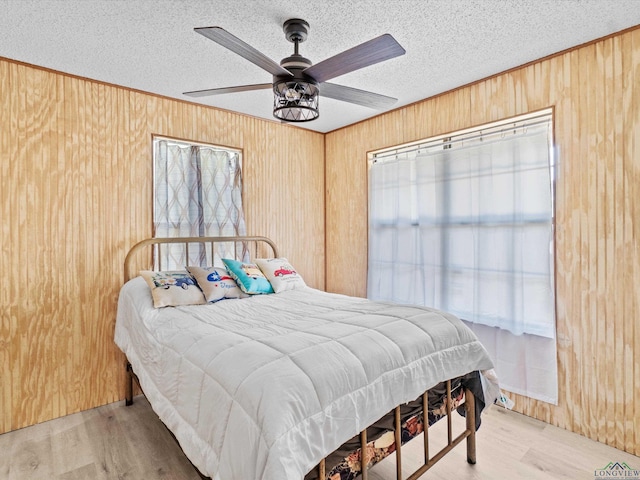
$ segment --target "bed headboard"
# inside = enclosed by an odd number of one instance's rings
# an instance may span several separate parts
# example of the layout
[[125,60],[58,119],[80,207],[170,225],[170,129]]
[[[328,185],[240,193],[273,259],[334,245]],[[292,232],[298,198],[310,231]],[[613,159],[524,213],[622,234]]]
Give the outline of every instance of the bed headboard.
[[163,265],[159,263],[162,257],[161,253],[163,246],[167,248],[171,245],[182,245],[188,259],[190,249],[196,248],[205,250],[207,258],[215,259],[219,244],[226,244],[226,250],[234,253],[229,258],[244,259],[247,255],[252,259],[262,257],[279,257],[277,248],[273,241],[266,237],[258,236],[241,236],[207,237],[197,237],[150,238],[143,240],[132,246],[125,258],[124,265],[124,282],[138,275],[139,270],[163,270]]

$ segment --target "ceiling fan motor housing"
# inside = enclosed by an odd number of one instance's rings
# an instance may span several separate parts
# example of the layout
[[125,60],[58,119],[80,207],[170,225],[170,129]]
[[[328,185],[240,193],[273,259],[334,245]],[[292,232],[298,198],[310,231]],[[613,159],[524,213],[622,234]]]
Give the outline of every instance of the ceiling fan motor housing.
[[292,43],[299,42],[304,42],[307,38],[310,26],[307,21],[300,19],[294,18],[285,21],[283,25],[283,30],[285,34],[286,39]]
[[282,91],[283,87],[282,84],[289,84],[292,89],[294,84],[309,84],[309,93],[317,94],[318,88],[318,82],[313,78],[303,73],[304,70],[312,66],[312,62],[298,53],[298,44],[306,40],[309,29],[309,25],[305,20],[294,18],[284,22],[283,26],[283,30],[288,41],[294,43],[295,47],[292,55],[281,60],[280,66],[291,72],[292,77],[288,76],[274,75],[273,78],[274,91]]

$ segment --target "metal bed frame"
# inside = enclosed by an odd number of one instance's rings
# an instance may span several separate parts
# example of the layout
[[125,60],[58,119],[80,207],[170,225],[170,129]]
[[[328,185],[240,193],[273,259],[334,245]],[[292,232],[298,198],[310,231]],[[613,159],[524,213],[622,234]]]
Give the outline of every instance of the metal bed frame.
[[[139,270],[148,269],[162,270],[162,265],[158,262],[159,255],[154,255],[153,252],[159,253],[164,244],[183,244],[188,259],[189,244],[209,245],[211,258],[215,257],[216,243],[234,243],[234,258],[240,258],[249,252],[251,258],[256,258],[260,248],[266,249],[272,253],[260,253],[264,256],[278,257],[278,249],[272,240],[262,236],[229,236],[227,237],[192,237],[150,238],[139,242],[130,249],[125,258],[124,267],[124,278],[125,282],[136,276]],[[464,405],[466,422],[465,429],[454,438],[451,414],[452,414],[451,380],[446,380],[447,444],[432,456],[429,447],[428,402],[429,391],[423,393],[422,398],[424,422],[423,427],[423,447],[424,459],[423,464],[406,478],[406,480],[416,480],[466,438],[467,463],[476,464],[475,396],[470,389],[464,388],[465,396]],[[394,426],[396,462],[396,480],[402,480],[401,415],[399,405],[394,410]],[[134,380],[142,393],[144,393],[128,359],[125,363],[126,372],[125,397],[125,405],[133,405],[133,386]],[[368,480],[368,468],[370,460],[367,456],[367,433],[365,428],[360,434],[361,462],[361,480]],[[316,467],[319,480],[326,480],[326,456]],[[141,253],[150,247],[152,252],[147,258],[142,267],[135,263]],[[208,479],[202,473],[198,471],[201,478]],[[242,246],[240,255],[238,245]],[[253,248],[248,247],[253,243]]]

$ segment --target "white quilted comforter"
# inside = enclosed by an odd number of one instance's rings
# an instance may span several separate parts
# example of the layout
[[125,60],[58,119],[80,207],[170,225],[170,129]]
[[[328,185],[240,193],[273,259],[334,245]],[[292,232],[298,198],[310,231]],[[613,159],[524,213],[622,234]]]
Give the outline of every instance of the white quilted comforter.
[[186,455],[200,471],[216,480],[301,480],[322,458],[399,404],[412,400],[438,382],[474,371],[494,368],[486,352],[471,331],[454,316],[423,307],[410,307],[321,292],[310,288],[237,300],[226,300],[210,305],[153,309],[150,291],[143,279],[138,277],[125,284],[120,295],[114,341],[129,359],[155,412],[174,433]]

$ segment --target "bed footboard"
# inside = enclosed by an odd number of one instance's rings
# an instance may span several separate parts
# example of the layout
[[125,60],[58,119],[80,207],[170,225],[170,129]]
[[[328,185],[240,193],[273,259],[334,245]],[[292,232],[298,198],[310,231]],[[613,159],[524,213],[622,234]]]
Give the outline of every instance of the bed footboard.
[[[429,428],[430,422],[424,412],[430,412],[429,399],[429,391],[423,394],[421,403],[423,434],[423,464],[406,478],[410,480],[415,480],[420,477],[466,438],[467,458],[468,463],[476,464],[476,400],[474,394],[468,387],[464,387],[465,429],[454,438],[451,414],[455,409],[454,401],[452,394],[451,379],[443,383],[446,388],[446,395],[444,399],[444,414],[442,421],[446,418],[447,428],[447,444],[432,456],[430,451]],[[395,450],[396,460],[396,480],[403,480],[402,445],[413,437],[405,438],[406,430],[403,420],[400,405],[393,410],[394,447],[390,448],[387,453],[382,454],[372,446],[372,442],[368,442],[366,430],[360,433],[360,445],[357,451],[353,452],[359,462],[349,468],[351,472],[364,480],[368,480],[368,469],[387,455]],[[338,470],[343,473],[344,464],[328,472],[327,459],[323,459],[316,468],[318,479],[326,480],[328,475],[332,475]],[[404,420],[408,426],[410,422],[405,414]],[[370,458],[373,454],[374,458]]]
[[[469,388],[464,389],[465,429],[454,438],[451,416],[453,412],[453,401],[451,391],[451,380],[446,380],[446,411],[447,433],[447,444],[433,456],[430,455],[429,438],[429,421],[424,421],[423,441],[424,463],[410,475],[405,480],[414,480],[418,479],[461,442],[466,439],[467,463],[476,464],[476,404],[475,396]],[[399,405],[394,410],[394,426],[396,465],[396,480],[403,480],[401,437],[402,421]],[[368,470],[371,460],[368,456],[368,445],[366,429],[360,433],[361,470],[360,477],[364,480],[368,480]],[[126,373],[126,385],[125,406],[133,405],[133,387],[134,381],[140,387],[138,379],[127,359],[125,363]],[[327,480],[326,460],[322,459],[316,468],[319,480]],[[428,391],[422,395],[423,412],[429,412]],[[203,480],[209,478],[197,471]]]

